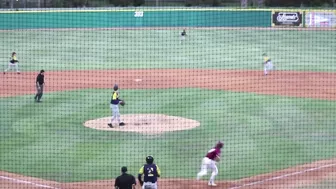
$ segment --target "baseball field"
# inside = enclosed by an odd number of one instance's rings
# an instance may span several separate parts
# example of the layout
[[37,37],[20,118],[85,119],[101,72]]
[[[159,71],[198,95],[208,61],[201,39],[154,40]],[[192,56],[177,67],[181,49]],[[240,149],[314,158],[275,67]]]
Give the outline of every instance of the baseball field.
[[[11,52],[15,51],[18,56],[21,73],[9,72],[0,76],[0,185],[9,188],[111,188],[122,166],[127,166],[130,174],[136,175],[148,155],[153,155],[163,174],[158,183],[160,187],[166,189],[207,188],[207,177],[200,181],[195,180],[205,153],[221,139],[225,144],[218,167],[219,173],[216,179],[219,188],[298,188],[303,189],[336,187],[336,117],[336,43],[335,30],[232,28],[187,28],[188,35],[184,41],[180,41],[181,28],[111,29],[8,30],[0,32],[0,42],[1,64],[6,67]],[[107,122],[111,114],[109,105],[114,83],[119,85],[120,94],[127,104],[120,108],[121,118],[128,120],[123,128],[107,128]],[[42,103],[34,102],[36,76],[41,69],[45,70],[45,92]],[[263,76],[262,53],[271,57],[276,69],[267,76]],[[95,121],[89,126],[84,124],[89,121]]]

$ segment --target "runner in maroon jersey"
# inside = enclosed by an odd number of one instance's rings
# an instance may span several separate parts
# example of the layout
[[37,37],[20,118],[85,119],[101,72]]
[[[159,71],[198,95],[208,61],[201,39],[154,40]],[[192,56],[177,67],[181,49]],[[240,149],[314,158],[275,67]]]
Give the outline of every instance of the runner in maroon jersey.
[[202,161],[201,170],[197,175],[197,179],[199,180],[202,176],[207,175],[208,170],[210,169],[212,172],[210,179],[208,183],[209,186],[217,186],[214,182],[215,178],[218,173],[218,169],[216,165],[216,162],[219,162],[220,159],[221,149],[224,145],[223,143],[219,141],[216,145],[215,147],[208,151],[206,155],[203,159]]

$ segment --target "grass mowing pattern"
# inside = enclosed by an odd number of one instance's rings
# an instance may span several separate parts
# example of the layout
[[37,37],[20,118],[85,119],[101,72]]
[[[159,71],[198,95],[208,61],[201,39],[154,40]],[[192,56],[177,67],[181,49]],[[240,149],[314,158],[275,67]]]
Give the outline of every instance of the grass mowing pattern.
[[123,30],[89,31],[74,30],[70,31],[23,31],[1,32],[0,37],[2,44],[0,48],[0,59],[6,68],[11,51],[17,51],[20,62],[21,70],[35,71],[43,68],[47,70],[126,69],[161,68],[188,68],[221,69],[262,69],[262,54],[267,53],[279,70],[336,71],[336,66],[333,62],[336,58],[334,51],[336,47],[335,31],[290,31],[224,30],[188,30],[187,40],[180,44],[180,30]]
[[[168,133],[154,138],[144,135],[133,133],[107,132],[86,128],[81,125],[84,121],[110,115],[109,102],[111,90],[102,90],[88,89],[69,92],[58,92],[45,94],[43,103],[39,104],[34,103],[31,95],[7,98],[0,98],[0,111],[5,113],[0,114],[0,170],[19,173],[51,180],[66,182],[113,178],[118,175],[120,166],[127,165],[130,173],[136,174],[147,154],[155,154],[156,161],[162,170],[164,177],[175,177],[194,178],[198,170],[203,156],[216,140],[224,140],[226,144],[222,156],[223,162],[219,164],[219,174],[218,179],[235,179],[272,171],[324,158],[330,158],[335,156],[335,111],[336,102],[330,101],[282,97],[197,89],[135,90],[122,90],[122,95],[129,103],[121,110],[121,114],[148,113],[159,113],[180,116],[200,121],[201,126],[192,130]],[[140,100],[142,96],[147,96],[150,103]],[[199,96],[208,96],[206,101],[200,100]]]

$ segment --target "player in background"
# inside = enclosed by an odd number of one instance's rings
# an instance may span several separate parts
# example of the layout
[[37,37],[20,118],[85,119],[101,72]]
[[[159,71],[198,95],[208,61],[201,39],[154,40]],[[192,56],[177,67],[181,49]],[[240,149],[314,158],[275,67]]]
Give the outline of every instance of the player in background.
[[[157,189],[157,180],[159,176],[160,178],[161,172],[159,168],[156,164],[152,163],[154,162],[154,158],[151,156],[147,156],[146,159],[146,164],[141,167],[139,171],[138,178],[139,182],[142,187],[142,189]],[[144,180],[142,180],[142,175],[144,176]]]
[[18,60],[15,52],[13,52],[10,58],[9,65],[8,63],[8,68],[4,70],[4,74],[9,70],[13,69],[11,68],[14,67],[15,67],[17,74],[21,74],[20,73],[18,65],[19,60],[18,62]]
[[201,170],[197,175],[197,180],[201,179],[202,176],[207,175],[208,170],[211,170],[212,172],[210,179],[208,183],[209,186],[217,186],[214,182],[215,178],[218,173],[218,169],[216,165],[216,163],[220,161],[221,149],[224,145],[225,144],[219,141],[215,146],[215,147],[209,150],[206,155],[203,159],[202,161]]
[[41,70],[39,74],[37,75],[35,84],[36,86],[36,90],[37,92],[34,98],[35,100],[35,102],[42,102],[39,100],[41,100],[43,93],[44,83],[45,85],[44,80],[44,72],[46,71],[42,70]]
[[114,87],[114,91],[113,91],[111,99],[110,106],[112,113],[111,123],[108,123],[108,126],[111,128],[113,128],[113,122],[116,118],[120,127],[126,125],[121,121],[120,117],[119,108],[119,103],[122,101],[119,98],[119,89],[117,84],[115,84]]
[[268,71],[270,71],[274,69],[274,67],[272,63],[270,58],[268,57],[266,53],[264,53],[263,55],[264,63],[263,61],[264,69],[264,74],[265,76],[268,75]]
[[182,43],[182,41],[184,41],[187,35],[185,28],[181,33],[180,43]]

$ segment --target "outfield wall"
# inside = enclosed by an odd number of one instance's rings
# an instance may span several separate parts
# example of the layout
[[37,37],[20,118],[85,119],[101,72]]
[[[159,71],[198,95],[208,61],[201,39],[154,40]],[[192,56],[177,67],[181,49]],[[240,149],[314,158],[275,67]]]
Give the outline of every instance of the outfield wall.
[[86,12],[82,11],[64,12],[27,12],[4,12],[0,13],[0,29],[24,29],[47,28],[98,28],[121,27],[270,27],[271,25],[270,19],[271,15],[271,11],[226,11],[200,10],[184,11],[186,10],[171,11],[168,9],[164,11],[136,11],[132,10],[126,11],[106,11],[98,12],[92,11]]
[[186,9],[146,9],[138,10],[127,8],[125,9],[110,9],[96,10],[98,9],[76,10],[70,9],[11,11],[0,11],[0,30],[25,29],[56,28],[100,28],[123,27],[275,27],[279,26],[300,27],[336,27],[336,10],[307,10],[281,9],[277,10],[267,9],[220,9],[208,8]]

